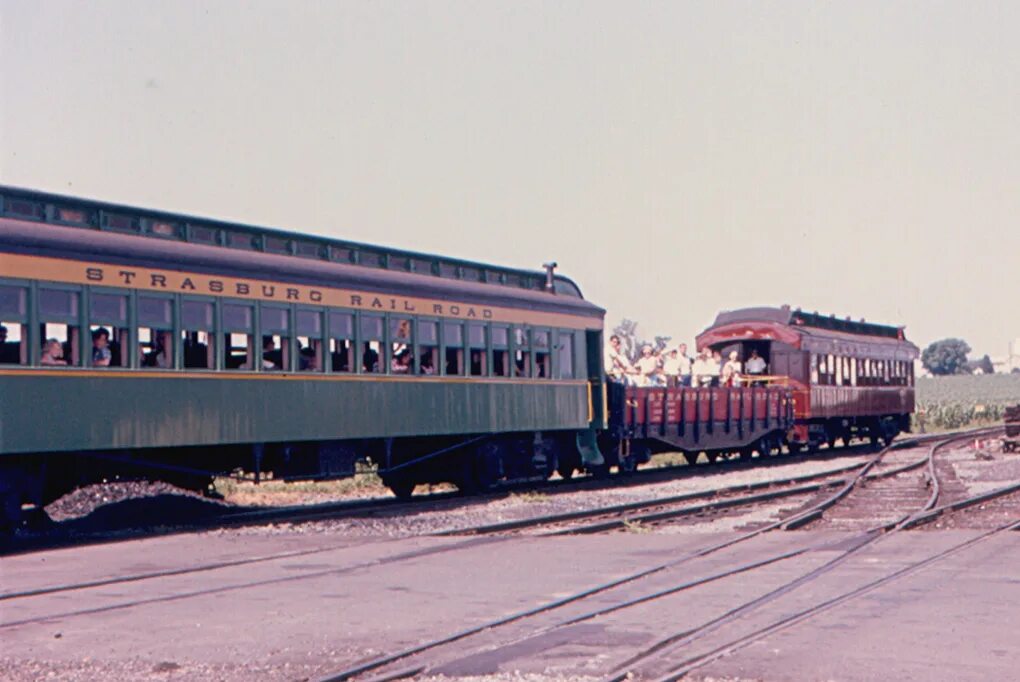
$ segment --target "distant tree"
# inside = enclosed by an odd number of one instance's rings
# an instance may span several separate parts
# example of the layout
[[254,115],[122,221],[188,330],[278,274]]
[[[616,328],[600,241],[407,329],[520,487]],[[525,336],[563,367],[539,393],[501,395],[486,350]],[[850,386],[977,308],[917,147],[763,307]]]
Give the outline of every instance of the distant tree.
[[649,345],[660,351],[666,347],[672,338],[668,336],[655,336],[653,341],[647,341],[640,338],[637,331],[638,323],[629,319],[625,318],[613,329],[613,334],[619,336],[621,340],[622,351],[632,362],[637,360],[644,345]]
[[967,355],[971,350],[970,346],[962,339],[949,338],[933,342],[924,350],[921,357],[922,365],[934,375],[949,375],[967,373]]

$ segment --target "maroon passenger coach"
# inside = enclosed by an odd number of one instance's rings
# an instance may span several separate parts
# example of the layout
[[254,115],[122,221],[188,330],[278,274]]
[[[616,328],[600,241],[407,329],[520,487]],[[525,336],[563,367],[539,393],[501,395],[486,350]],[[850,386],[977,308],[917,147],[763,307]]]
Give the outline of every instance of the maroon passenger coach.
[[794,423],[786,439],[791,450],[813,449],[826,442],[831,447],[839,439],[845,444],[856,438],[867,438],[876,444],[880,441],[888,443],[899,433],[910,431],[910,416],[914,410],[914,360],[920,355],[917,346],[906,340],[903,328],[810,313],[784,306],[779,308],[750,308],[723,312],[696,338],[697,348],[721,352],[725,358],[734,349],[745,361],[753,349],[767,362],[766,376],[762,380],[769,386],[787,385],[792,391]]

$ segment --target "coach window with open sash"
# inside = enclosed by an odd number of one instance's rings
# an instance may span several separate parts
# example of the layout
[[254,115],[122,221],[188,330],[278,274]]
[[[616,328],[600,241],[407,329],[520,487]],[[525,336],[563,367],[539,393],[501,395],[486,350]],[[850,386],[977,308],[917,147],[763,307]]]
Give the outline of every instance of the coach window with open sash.
[[436,375],[439,365],[439,351],[438,322],[434,320],[418,320],[418,350],[419,372],[424,375]]
[[365,373],[385,373],[387,360],[384,344],[384,320],[381,316],[365,314],[359,315],[361,351],[360,355],[361,371]]
[[30,361],[28,334],[28,287],[0,284],[0,364],[11,365],[27,365]]
[[80,366],[82,362],[80,329],[79,327],[80,295],[79,291],[62,288],[40,287],[38,291],[38,306],[40,326],[41,351],[39,364],[45,366]]
[[137,309],[139,352],[139,362],[142,367],[170,369],[174,367],[174,300],[168,297],[148,295],[138,295],[137,300]]
[[252,370],[254,366],[252,359],[254,355],[254,308],[252,304],[244,303],[224,302],[221,306],[221,319],[224,356],[224,368],[228,370]]
[[330,311],[328,315],[329,325],[329,346],[331,362],[331,371],[337,373],[347,373],[355,371],[354,354],[354,317],[353,313],[337,311]]
[[105,292],[94,289],[89,294],[89,312],[91,349],[85,363],[92,367],[130,367],[130,332],[128,318],[129,296],[123,293]]
[[287,307],[271,305],[262,305],[260,309],[261,331],[261,368],[266,371],[289,371],[291,366],[290,317],[290,311]]
[[445,375],[460,376],[464,375],[464,333],[463,324],[459,322],[443,321],[443,343],[445,350]]
[[529,330],[517,327],[513,327],[514,353],[514,375],[517,377],[529,377],[531,374],[531,347]]
[[184,298],[181,302],[181,335],[183,366],[187,369],[216,369],[215,328],[215,305],[213,301]]
[[487,326],[483,323],[468,323],[469,366],[469,372],[471,376],[488,376],[488,360],[487,355],[488,339]]
[[551,378],[550,332],[546,330],[534,330],[532,336],[535,362],[534,373],[534,378]]
[[501,325],[493,325],[491,332],[493,354],[492,352],[493,376],[506,377],[510,376],[509,337],[509,327]]
[[414,358],[413,333],[413,319],[405,317],[391,317],[389,320],[391,373],[398,374],[416,374]]
[[298,308],[295,312],[295,327],[297,338],[297,370],[308,372],[320,372],[324,371],[323,320],[323,313],[319,310],[304,309]]

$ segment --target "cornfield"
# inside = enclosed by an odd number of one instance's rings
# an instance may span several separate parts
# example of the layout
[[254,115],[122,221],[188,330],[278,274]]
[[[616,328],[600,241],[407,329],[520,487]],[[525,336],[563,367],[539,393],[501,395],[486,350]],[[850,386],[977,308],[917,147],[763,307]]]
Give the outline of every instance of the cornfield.
[[1020,404],[1020,374],[1004,375],[967,375],[918,378],[916,384],[917,409],[914,418],[915,431],[927,430],[956,429],[972,424],[1002,422],[1006,406]]

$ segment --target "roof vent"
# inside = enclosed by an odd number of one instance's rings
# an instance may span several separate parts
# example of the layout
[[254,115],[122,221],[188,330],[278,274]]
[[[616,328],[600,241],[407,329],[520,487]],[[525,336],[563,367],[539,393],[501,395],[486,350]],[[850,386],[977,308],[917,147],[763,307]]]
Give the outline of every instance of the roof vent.
[[555,274],[555,270],[558,266],[557,262],[547,262],[543,264],[546,272],[546,279],[545,288],[548,293],[555,293],[554,280]]

